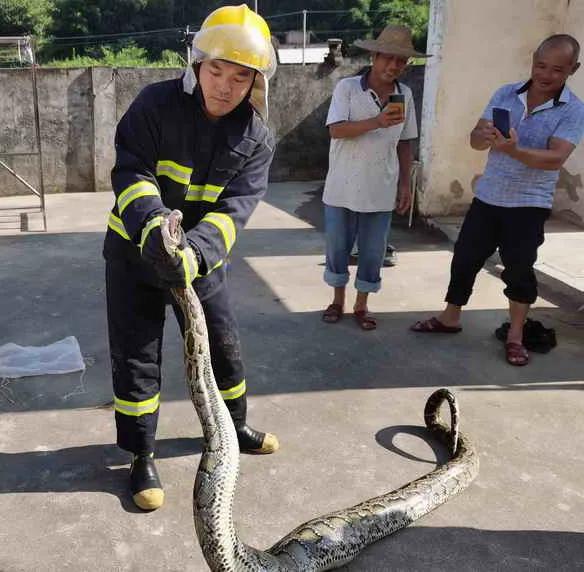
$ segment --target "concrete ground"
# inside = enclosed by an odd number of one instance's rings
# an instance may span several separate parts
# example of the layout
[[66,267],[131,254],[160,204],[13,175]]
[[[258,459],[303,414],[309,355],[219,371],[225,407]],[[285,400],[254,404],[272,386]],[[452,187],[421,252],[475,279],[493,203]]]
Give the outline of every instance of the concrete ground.
[[[240,323],[250,394],[250,418],[252,425],[278,433],[283,449],[271,457],[243,456],[235,510],[236,525],[244,541],[265,549],[303,521],[393,489],[433,469],[441,452],[422,430],[424,401],[436,387],[453,388],[461,403],[461,429],[473,438],[480,452],[481,475],[469,489],[411,527],[373,545],[343,571],[402,571],[584,570],[584,454],[582,446],[584,370],[584,313],[576,311],[584,302],[580,291],[545,278],[533,315],[557,331],[559,346],[548,354],[534,354],[528,368],[513,368],[505,363],[501,346],[492,333],[507,317],[496,263],[482,270],[464,320],[464,333],[454,336],[417,335],[407,330],[410,324],[439,310],[448,280],[451,244],[441,233],[396,225],[392,239],[400,253],[397,267],[383,269],[383,291],[371,298],[371,309],[380,320],[376,332],[361,332],[349,315],[336,326],[322,323],[320,313],[330,300],[330,291],[323,283],[323,241],[318,184],[274,184],[237,244],[230,277]],[[165,343],[164,379],[157,456],[168,499],[163,509],[146,515],[135,509],[127,492],[127,456],[116,448],[107,340],[101,243],[111,195],[96,194],[48,196],[48,233],[20,233],[17,219],[3,218],[0,227],[0,344],[45,345],[69,335],[77,336],[87,365],[86,373],[0,380],[0,568],[3,572],[85,570],[206,570],[194,532],[191,509],[191,490],[202,446],[200,427],[184,386],[179,332],[173,320],[168,321]],[[560,241],[551,262],[583,255]],[[17,199],[1,199],[2,207],[13,205]]]

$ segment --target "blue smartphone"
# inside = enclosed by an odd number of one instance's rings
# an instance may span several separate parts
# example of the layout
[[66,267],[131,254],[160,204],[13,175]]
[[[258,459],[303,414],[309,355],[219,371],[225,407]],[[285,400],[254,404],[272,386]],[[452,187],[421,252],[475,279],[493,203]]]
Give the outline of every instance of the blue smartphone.
[[505,138],[510,138],[510,129],[511,125],[510,110],[506,108],[493,107],[492,112],[493,122],[494,126],[498,129]]

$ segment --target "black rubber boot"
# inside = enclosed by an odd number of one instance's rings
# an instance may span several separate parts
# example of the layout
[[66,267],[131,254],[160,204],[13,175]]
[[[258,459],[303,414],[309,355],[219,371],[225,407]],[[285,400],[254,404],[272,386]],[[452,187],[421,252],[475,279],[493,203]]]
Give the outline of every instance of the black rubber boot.
[[260,454],[270,454],[275,452],[279,447],[279,442],[276,436],[270,433],[265,433],[257,431],[251,428],[246,423],[236,427],[236,431],[240,450],[240,452]]
[[134,456],[130,470],[130,487],[134,503],[142,510],[154,510],[159,508],[164,503],[164,493],[154,460],[153,454]]

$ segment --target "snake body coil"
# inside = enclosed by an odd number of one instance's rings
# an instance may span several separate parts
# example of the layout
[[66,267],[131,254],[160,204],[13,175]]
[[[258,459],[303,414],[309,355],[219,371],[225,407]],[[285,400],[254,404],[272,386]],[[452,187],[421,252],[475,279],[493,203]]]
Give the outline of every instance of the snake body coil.
[[[232,510],[239,469],[239,450],[234,426],[213,377],[205,319],[201,305],[191,286],[171,290],[185,315],[185,356],[186,378],[191,398],[201,423],[205,442],[205,447],[197,472],[193,494],[194,526],[204,556],[212,572],[315,572],[335,569],[349,562],[368,545],[406,526],[434,509],[468,486],[478,474],[478,454],[466,437],[458,432],[458,407],[455,397],[448,389],[439,389],[428,398],[424,413],[425,421],[429,431],[446,445],[451,453],[451,460],[429,473],[396,490],[365,501],[353,507],[318,517],[299,526],[266,551],[258,550],[243,543],[239,538],[233,522]],[[449,403],[451,412],[451,429],[441,422],[438,409],[445,400]],[[169,219],[170,224],[162,228],[168,248],[178,216],[174,210]]]

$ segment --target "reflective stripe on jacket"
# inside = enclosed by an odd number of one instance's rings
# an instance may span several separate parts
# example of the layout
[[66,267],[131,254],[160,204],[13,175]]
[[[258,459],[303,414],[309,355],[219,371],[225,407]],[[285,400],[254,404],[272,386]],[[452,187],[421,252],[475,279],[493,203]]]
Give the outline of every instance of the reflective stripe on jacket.
[[230,114],[213,123],[204,115],[199,88],[191,95],[184,92],[181,78],[147,86],[137,97],[119,122],[116,133],[116,162],[112,172],[112,184],[116,199],[109,218],[104,250],[105,258],[124,257],[140,265],[138,246],[142,229],[147,221],[165,208],[183,210],[183,225],[188,241],[196,247],[201,256],[200,274],[203,282],[216,273],[212,283],[222,279],[221,269],[238,236],[267,188],[268,172],[274,151],[267,127],[246,101]]

